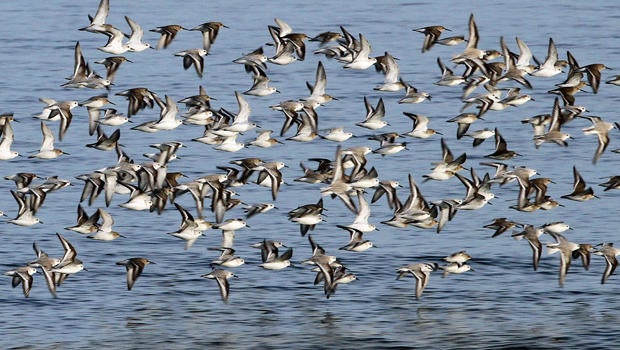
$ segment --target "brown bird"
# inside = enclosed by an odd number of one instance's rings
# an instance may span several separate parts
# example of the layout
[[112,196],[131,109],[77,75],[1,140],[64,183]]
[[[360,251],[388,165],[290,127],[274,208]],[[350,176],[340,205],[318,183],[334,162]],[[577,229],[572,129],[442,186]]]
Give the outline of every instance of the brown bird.
[[144,267],[150,263],[155,263],[145,258],[140,257],[136,257],[125,260],[117,262],[116,264],[125,266],[127,271],[127,286],[128,290],[131,290],[134,284],[143,271]]

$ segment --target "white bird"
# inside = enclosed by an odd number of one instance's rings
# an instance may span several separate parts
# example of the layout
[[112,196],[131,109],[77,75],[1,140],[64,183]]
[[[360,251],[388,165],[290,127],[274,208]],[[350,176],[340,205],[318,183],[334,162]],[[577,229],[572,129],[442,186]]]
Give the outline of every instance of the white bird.
[[14,131],[12,126],[10,122],[6,121],[0,130],[2,135],[2,139],[0,141],[0,160],[7,160],[12,159],[18,156],[19,154],[18,152],[11,150],[11,146],[14,140]]
[[353,60],[343,66],[344,68],[357,69],[366,69],[374,65],[377,60],[373,57],[369,57],[372,49],[370,43],[360,32],[359,37],[360,47],[353,55]]
[[413,121],[413,129],[403,135],[424,139],[436,134],[442,134],[433,129],[428,128],[428,123],[429,125],[430,120],[428,116],[406,112],[402,113]]
[[549,39],[547,58],[546,58],[542,65],[541,65],[535,70],[530,73],[531,75],[541,77],[552,77],[562,72],[562,67],[558,63],[558,52],[556,47],[552,38]]
[[274,132],[271,130],[263,130],[258,133],[258,134],[255,140],[251,141],[250,144],[259,147],[264,148],[268,148],[273,146],[277,144],[282,144],[282,142],[281,142],[276,139],[271,137],[271,134]]
[[381,69],[384,71],[385,76],[384,79],[384,83],[375,87],[374,86],[374,90],[394,92],[405,88],[400,79],[400,71],[398,66],[394,57],[387,52],[384,53]]
[[267,96],[279,91],[274,86],[269,86],[270,80],[264,72],[259,69],[254,70],[255,73],[253,77],[253,86],[242,94],[248,95],[257,96]]
[[160,118],[154,123],[149,127],[158,130],[170,130],[176,128],[182,124],[182,120],[175,118],[178,114],[179,110],[177,104],[172,98],[167,95],[165,95],[166,102],[164,103],[158,98],[156,98],[156,101],[159,105],[161,109],[160,114]]
[[237,115],[233,115],[233,121],[230,125],[223,128],[223,130],[231,132],[242,133],[248,131],[257,127],[255,123],[249,123],[249,117],[251,113],[251,109],[249,104],[242,94],[235,90],[235,94],[239,108]]
[[143,51],[149,48],[152,48],[150,44],[142,42],[142,38],[144,34],[142,27],[132,20],[126,15],[125,18],[132,31],[131,35],[126,43],[130,51],[137,52]]
[[321,138],[336,142],[343,142],[347,140],[353,136],[354,135],[350,132],[345,132],[343,127],[337,127],[327,130],[327,133],[323,135],[319,135]]
[[373,247],[374,245],[372,241],[363,239],[363,232],[355,228],[348,226],[338,225],[336,226],[340,228],[349,231],[350,239],[347,245],[339,248],[340,250],[344,250],[356,252],[362,252],[367,250]]
[[366,119],[362,122],[356,123],[356,125],[362,127],[367,128],[373,130],[379,129],[384,127],[389,124],[382,119],[385,115],[385,107],[382,98],[380,98],[375,108],[373,108],[365,95],[364,98],[364,102],[366,109]]
[[109,24],[102,25],[103,29],[102,31],[99,31],[99,33],[103,33],[109,37],[108,41],[105,46],[97,48],[98,50],[115,55],[119,55],[124,53],[130,50],[129,44],[123,42],[125,35],[122,31]]
[[91,23],[87,26],[79,29],[79,30],[92,32],[97,33],[103,30],[103,26],[105,23],[109,13],[109,0],[101,0],[98,6],[97,12],[94,17],[88,16]]
[[101,218],[102,222],[98,226],[98,230],[86,237],[97,240],[110,241],[123,236],[117,232],[112,230],[112,225],[114,224],[114,220],[108,212],[103,209],[99,208],[98,210],[100,219]]
[[436,263],[417,263],[401,267],[397,269],[398,274],[397,279],[404,277],[408,273],[412,275],[416,280],[416,299],[420,298],[423,292],[429,281],[431,272],[437,270],[438,266]]
[[39,152],[33,155],[30,155],[29,158],[49,159],[53,159],[58,157],[63,154],[68,154],[61,150],[54,147],[54,136],[50,128],[41,120],[41,128],[43,139]]

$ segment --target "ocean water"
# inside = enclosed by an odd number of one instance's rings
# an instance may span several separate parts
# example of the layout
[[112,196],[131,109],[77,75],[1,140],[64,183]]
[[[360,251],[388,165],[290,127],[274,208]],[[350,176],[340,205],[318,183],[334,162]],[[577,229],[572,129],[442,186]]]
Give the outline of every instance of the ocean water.
[[[620,147],[617,129],[610,132],[611,144],[596,165],[590,163],[598,142],[581,131],[591,123],[585,119],[574,120],[563,129],[574,137],[565,148],[550,143],[534,148],[531,126],[520,123],[525,118],[551,111],[555,95],[546,93],[565,78],[565,73],[552,78],[529,77],[534,100],[518,107],[489,112],[470,129],[497,128],[519,156],[506,162],[512,166],[527,166],[554,180],[547,193],[564,205],[553,210],[524,213],[508,208],[516,203],[518,187],[515,183],[493,188],[497,197],[479,211],[460,211],[441,233],[412,227],[401,230],[379,223],[393,216],[384,199],[371,205],[371,220],[380,230],[364,235],[378,246],[360,254],[337,249],[349,241],[346,232],[335,227],[352,223],[354,217],[339,200],[325,197],[326,217],[311,233],[316,241],[341,260],[360,280],[339,287],[337,293],[327,301],[308,266],[298,263],[312,254],[306,237],[300,237],[298,225],[288,221],[286,213],[300,205],[317,202],[322,186],[295,182],[309,158],[334,158],[337,144],[320,138],[306,144],[288,141],[269,149],[249,147],[235,153],[222,152],[190,140],[203,134],[202,127],[188,125],[151,134],[131,130],[132,124],[121,125],[121,144],[137,162],[144,162],[150,144],[176,140],[185,144],[167,170],[184,172],[189,179],[220,172],[217,168],[235,159],[254,157],[287,163],[275,210],[248,219],[249,227],[236,232],[235,248],[246,264],[234,270],[229,303],[222,303],[216,282],[202,278],[217,253],[206,248],[220,245],[220,231],[210,230],[186,252],[183,241],[165,234],[177,230],[181,217],[171,205],[160,215],[121,208],[127,197],[116,194],[108,210],[115,219],[114,228],[126,237],[110,242],[94,241],[63,228],[74,224],[83,183],[74,177],[116,164],[116,154],[83,147],[96,139],[88,135],[86,109],[78,107],[65,139],[55,144],[69,154],[50,161],[28,159],[29,152],[38,150],[41,138],[39,120],[30,118],[42,111],[41,97],[81,101],[106,90],[70,89],[59,87],[73,71],[73,48],[79,40],[85,58],[98,73],[105,70],[93,61],[109,56],[96,49],[106,44],[105,36],[79,31],[96,11],[98,1],[63,1],[22,3],[1,1],[0,112],[16,113],[14,149],[25,156],[0,163],[2,176],[24,171],[70,179],[74,185],[50,194],[38,214],[44,224],[28,227],[0,224],[0,269],[4,272],[33,259],[32,241],[53,256],[63,253],[55,234],[60,231],[76,248],[88,270],[69,277],[53,299],[37,273],[30,297],[25,299],[20,288],[11,289],[9,276],[0,285],[1,348],[234,348],[477,348],[612,348],[620,327],[617,275],[600,285],[605,259],[594,255],[588,272],[575,260],[562,287],[558,283],[559,256],[543,254],[538,271],[533,271],[529,244],[510,238],[510,231],[494,239],[484,226],[498,216],[535,225],[564,220],[574,229],[565,234],[571,241],[594,244],[618,241],[620,195],[596,185],[620,171],[620,155],[609,151]],[[473,149],[470,138],[456,139],[456,125],[445,122],[461,112],[461,89],[433,85],[440,77],[437,56],[450,66],[449,59],[464,48],[436,45],[427,53],[420,53],[424,37],[411,29],[440,24],[452,30],[443,35],[467,35],[468,16],[473,12],[480,34],[479,48],[498,49],[501,35],[513,51],[517,51],[515,35],[524,40],[538,59],[544,60],[549,38],[553,38],[563,59],[568,49],[581,64],[600,63],[619,69],[617,22],[620,12],[614,2],[557,4],[533,1],[499,1],[490,5],[472,1],[430,2],[311,1],[305,3],[225,1],[155,1],[131,2],[112,0],[108,21],[126,32],[125,14],[145,28],[145,40],[155,45],[158,35],[147,30],[171,23],[191,27],[207,21],[221,21],[230,28],[223,28],[205,60],[205,74],[201,80],[190,67],[186,72],[175,52],[202,45],[199,32],[180,32],[168,49],[125,54],[132,62],[121,65],[109,94],[119,111],[125,111],[128,102],[116,93],[139,85],[177,100],[196,94],[201,84],[215,100],[211,105],[237,111],[234,93],[249,89],[252,78],[232,60],[261,46],[272,55],[267,28],[278,17],[309,36],[343,26],[355,35],[362,33],[371,43],[374,56],[389,52],[398,59],[402,78],[431,94],[433,100],[414,105],[397,104],[404,92],[384,93],[373,90],[384,78],[373,70],[343,70],[342,64],[311,53],[318,46],[308,41],[306,60],[283,66],[269,65],[267,73],[280,92],[266,97],[246,96],[252,110],[250,119],[265,129],[279,130],[284,117],[268,107],[283,100],[307,97],[306,81],[314,84],[316,65],[322,60],[327,74],[327,93],[338,98],[317,110],[320,129],[341,126],[357,135],[342,146],[378,145],[367,136],[386,131],[407,132],[412,126],[402,111],[429,115],[432,127],[441,132],[455,155],[467,152],[466,167],[474,167],[480,176],[493,169],[480,165],[493,150],[492,139]],[[441,160],[440,135],[425,140],[409,139],[408,150],[383,157],[369,153],[367,165],[376,167],[380,178],[406,182],[411,173],[428,201],[463,197],[466,191],[457,179],[422,182],[433,162]],[[434,273],[420,300],[415,299],[414,279],[395,280],[397,267],[416,262],[441,262],[441,258],[459,250],[468,250],[474,271],[442,278],[439,272]],[[602,83],[597,95],[586,86],[576,102],[607,121],[619,121],[616,110],[620,88]],[[277,272],[260,269],[260,252],[249,245],[265,238],[282,240],[294,249],[293,266]],[[374,104],[383,97],[389,127],[372,132],[354,125],[365,117],[364,95]],[[126,290],[124,268],[114,263],[138,255],[153,260],[130,292]],[[574,165],[599,197],[583,203],[559,199],[572,191]],[[270,189],[251,183],[236,190],[243,203],[271,202]],[[17,216],[17,206],[10,193],[13,182],[0,181],[0,208],[10,218]],[[158,108],[140,111],[132,120],[134,125],[158,117]],[[193,212],[193,200],[186,194],[177,201]],[[106,205],[101,198],[85,209],[89,214]],[[226,213],[226,218],[243,217],[241,206]],[[256,136],[252,130],[238,139],[247,143]],[[401,188],[398,195],[404,200],[408,189]],[[616,71],[605,70],[603,81]],[[59,124],[49,123],[55,133]]]

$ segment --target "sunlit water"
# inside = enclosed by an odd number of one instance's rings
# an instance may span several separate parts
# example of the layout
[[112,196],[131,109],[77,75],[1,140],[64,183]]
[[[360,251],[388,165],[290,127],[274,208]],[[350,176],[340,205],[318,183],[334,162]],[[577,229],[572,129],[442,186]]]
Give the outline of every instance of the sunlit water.
[[[146,161],[142,154],[153,151],[148,144],[176,140],[186,144],[168,170],[184,172],[190,179],[216,172],[234,158],[256,157],[288,164],[274,211],[249,219],[250,228],[237,231],[235,249],[248,262],[235,270],[229,303],[222,304],[215,281],[202,279],[216,253],[205,248],[219,245],[220,232],[211,230],[186,252],[182,241],[165,234],[177,229],[181,217],[171,205],[162,215],[130,211],[117,206],[128,198],[117,195],[108,209],[115,219],[115,229],[127,237],[111,242],[94,241],[62,228],[73,225],[83,183],[73,177],[115,164],[117,155],[83,147],[95,139],[88,136],[86,109],[77,108],[65,140],[56,144],[70,155],[49,162],[22,158],[2,162],[2,177],[21,171],[71,179],[75,185],[50,194],[38,215],[45,224],[25,228],[7,224],[1,227],[0,267],[4,272],[33,259],[32,241],[54,256],[63,254],[55,233],[62,232],[73,244],[89,269],[69,278],[53,300],[38,274],[30,298],[24,298],[20,288],[12,289],[7,276],[0,285],[1,347],[6,348],[196,348],[208,346],[226,348],[519,348],[611,347],[619,330],[617,276],[600,285],[605,260],[595,256],[588,272],[575,261],[562,289],[557,282],[559,256],[544,253],[538,272],[532,270],[530,249],[526,241],[513,241],[508,234],[492,239],[482,226],[501,216],[536,225],[563,219],[575,229],[566,234],[572,241],[597,243],[617,240],[619,194],[595,185],[618,173],[618,155],[607,151],[594,167],[591,163],[597,139],[581,132],[590,122],[578,119],[565,127],[574,138],[566,149],[549,143],[535,150],[531,127],[520,123],[520,119],[551,111],[554,96],[545,93],[565,78],[565,74],[549,79],[530,77],[535,101],[502,111],[490,111],[471,130],[499,127],[510,148],[522,154],[507,163],[538,169],[540,175],[554,179],[547,192],[555,199],[572,191],[573,164],[601,198],[584,203],[561,200],[562,208],[525,214],[508,208],[516,202],[518,187],[514,184],[494,188],[497,198],[479,211],[460,211],[441,233],[413,228],[397,229],[378,223],[392,217],[384,199],[372,205],[371,221],[381,230],[367,235],[378,247],[360,254],[338,250],[349,237],[335,225],[352,223],[353,217],[338,199],[325,198],[327,219],[313,231],[314,238],[360,277],[353,284],[341,286],[333,297],[326,301],[321,286],[313,286],[314,273],[298,262],[310,256],[309,244],[285,214],[294,207],[318,201],[321,187],[292,181],[303,174],[298,162],[317,157],[333,159],[337,144],[319,138],[310,143],[289,142],[267,150],[250,147],[232,155],[189,140],[202,135],[202,127],[183,125],[176,130],[147,134],[121,127],[121,142],[136,161]],[[109,22],[126,31],[125,14],[145,28],[145,40],[155,45],[158,36],[147,29],[177,23],[189,27],[214,19],[226,24],[206,59],[204,79],[182,69],[182,59],[172,53],[202,45],[199,32],[181,32],[168,49],[126,54],[133,62],[122,65],[109,95],[122,112],[127,102],[115,93],[140,85],[177,100],[197,93],[200,84],[216,99],[212,105],[236,111],[234,92],[248,90],[252,78],[230,61],[270,41],[267,28],[277,16],[290,24],[294,30],[312,35],[344,25],[352,34],[363,33],[371,43],[375,56],[387,51],[398,58],[402,77],[433,96],[432,101],[416,105],[398,105],[403,93],[380,93],[373,90],[384,78],[372,70],[347,71],[338,63],[312,54],[317,44],[309,42],[307,60],[286,66],[269,65],[268,75],[281,93],[265,97],[247,97],[252,109],[251,119],[266,129],[279,130],[284,117],[267,106],[307,96],[305,81],[313,82],[318,60],[323,61],[328,75],[327,92],[338,99],[318,109],[320,129],[342,126],[360,136],[344,143],[344,147],[376,143],[366,139],[372,132],[353,125],[364,119],[364,95],[374,103],[383,96],[390,126],[381,131],[409,131],[411,126],[403,111],[425,114],[431,117],[431,126],[442,132],[454,154],[468,153],[467,165],[482,173],[493,170],[479,165],[493,149],[492,139],[473,149],[469,138],[456,140],[454,124],[445,122],[460,113],[460,89],[432,85],[441,76],[435,61],[439,55],[445,62],[464,48],[437,46],[421,55],[423,36],[411,29],[440,23],[453,31],[449,35],[466,34],[469,14],[474,12],[480,33],[479,47],[498,49],[501,35],[516,52],[515,35],[524,40],[541,61],[546,54],[548,39],[552,36],[563,59],[569,49],[581,64],[600,63],[619,69],[617,23],[619,12],[615,3],[592,5],[577,3],[554,6],[538,1],[503,1],[487,7],[477,2],[347,2],[313,1],[298,4],[269,2],[252,5],[245,1],[124,2],[112,0]],[[66,89],[59,87],[72,72],[74,44],[79,40],[86,60],[100,73],[105,70],[92,62],[107,55],[95,49],[105,44],[106,37],[78,30],[96,10],[97,1],[32,2],[26,7],[7,1],[1,3],[0,110],[16,112],[14,149],[26,156],[38,149],[41,138],[39,121],[29,118],[43,109],[38,97],[80,101],[103,91]],[[439,136],[425,140],[411,139],[407,150],[385,157],[369,154],[369,166],[377,167],[381,179],[395,179],[406,185],[408,173],[412,173],[427,201],[463,197],[465,190],[458,180],[422,183],[422,177],[441,156]],[[395,268],[414,262],[433,261],[465,248],[472,256],[475,271],[442,279],[436,272],[420,300],[415,300],[413,279],[395,280]],[[278,272],[260,269],[260,252],[249,245],[265,238],[282,240],[294,248],[293,267]],[[602,84],[598,94],[579,93],[576,100],[593,114],[616,122],[619,87]],[[124,269],[114,262],[141,255],[157,262],[147,267],[131,292],[126,291]],[[272,196],[267,188],[249,184],[236,191],[245,203],[269,202]],[[13,218],[18,208],[9,192],[14,183],[0,182],[1,209]],[[145,109],[132,118],[137,123],[156,118],[159,111]],[[193,201],[187,194],[177,200],[193,211]],[[612,130],[610,149],[618,148],[617,130]],[[240,206],[227,213],[226,218],[242,217]],[[86,212],[105,206],[102,197]],[[254,136],[253,130],[239,138],[248,143]],[[408,191],[401,188],[400,197],[405,200]],[[603,71],[603,80],[615,72]]]

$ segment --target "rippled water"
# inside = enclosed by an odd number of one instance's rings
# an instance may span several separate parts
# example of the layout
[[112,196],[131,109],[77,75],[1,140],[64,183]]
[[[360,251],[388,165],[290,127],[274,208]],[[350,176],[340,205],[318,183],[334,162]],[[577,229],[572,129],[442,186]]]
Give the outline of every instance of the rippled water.
[[[523,241],[511,240],[508,233],[493,240],[482,226],[501,216],[536,225],[563,219],[575,229],[567,234],[574,241],[598,243],[617,240],[619,194],[594,186],[600,199],[579,203],[562,200],[563,208],[524,214],[508,208],[516,202],[518,188],[514,184],[495,189],[497,198],[479,211],[459,212],[440,234],[415,228],[397,229],[377,223],[392,217],[384,199],[372,205],[371,221],[381,230],[367,235],[379,247],[360,254],[337,250],[348,238],[336,225],[352,223],[351,213],[339,201],[326,198],[327,218],[312,232],[317,241],[358,275],[359,281],[342,287],[327,301],[320,286],[313,286],[314,273],[297,262],[310,256],[310,247],[285,214],[298,205],[317,202],[320,187],[292,181],[303,174],[298,162],[314,157],[333,158],[336,144],[318,139],[310,143],[290,142],[267,150],[250,147],[232,155],[189,140],[202,135],[202,127],[183,125],[176,130],[147,134],[122,126],[121,143],[138,162],[152,143],[176,140],[186,144],[168,170],[184,172],[190,179],[217,172],[216,167],[237,158],[254,157],[285,162],[284,180],[275,211],[249,219],[250,228],[237,231],[235,249],[248,263],[236,269],[228,305],[221,302],[215,282],[201,278],[216,253],[205,248],[219,244],[220,232],[210,231],[186,252],[181,241],[166,234],[177,229],[181,216],[171,207],[160,216],[117,207],[127,199],[117,195],[109,209],[116,221],[114,228],[127,237],[111,242],[93,241],[62,228],[73,224],[83,183],[73,177],[116,163],[115,154],[83,147],[95,140],[87,135],[87,111],[78,107],[65,141],[56,144],[70,155],[49,162],[22,158],[2,162],[2,177],[23,170],[75,180],[75,185],[51,194],[38,214],[45,224],[27,228],[10,225],[1,226],[0,267],[4,272],[33,258],[32,241],[54,256],[63,253],[54,232],[62,232],[73,244],[89,270],[70,277],[53,300],[39,275],[29,298],[24,298],[20,288],[12,289],[7,276],[0,285],[0,345],[4,348],[195,348],[208,346],[226,348],[394,348],[564,348],[573,347],[600,348],[613,346],[618,330],[618,278],[614,276],[603,286],[599,282],[606,263],[595,256],[588,272],[575,262],[562,289],[556,280],[560,257],[544,253],[538,273],[531,270],[531,248]],[[467,166],[474,166],[479,174],[491,170],[478,165],[492,149],[492,140],[472,149],[469,139],[455,140],[455,125],[444,122],[460,113],[460,89],[432,85],[441,76],[435,61],[438,55],[446,62],[463,48],[435,46],[425,54],[419,53],[424,37],[410,29],[438,23],[452,29],[451,35],[466,34],[469,14],[474,12],[480,33],[480,47],[498,49],[501,35],[516,52],[515,35],[524,40],[539,59],[545,58],[548,39],[552,36],[563,58],[569,49],[582,65],[600,62],[618,69],[617,4],[610,2],[594,6],[578,2],[556,6],[536,1],[502,1],[488,7],[470,1],[436,4],[432,2],[347,2],[315,1],[296,4],[265,2],[251,7],[246,1],[127,2],[112,0],[109,22],[126,31],[125,14],[148,29],[177,22],[187,27],[214,20],[226,23],[206,60],[204,78],[200,80],[192,70],[183,71],[181,60],[172,53],[201,45],[199,33],[182,31],[168,49],[126,55],[134,62],[121,66],[110,95],[121,111],[127,102],[114,93],[140,85],[177,100],[196,93],[201,83],[216,100],[213,104],[236,112],[235,91],[246,91],[252,79],[232,60],[270,41],[267,26],[280,17],[298,31],[312,35],[344,25],[352,34],[364,33],[377,56],[387,50],[397,58],[403,78],[432,95],[432,101],[416,105],[397,105],[402,93],[379,93],[371,89],[384,79],[373,71],[348,71],[336,62],[310,54],[316,44],[309,43],[307,60],[286,66],[269,65],[268,75],[281,93],[261,98],[247,97],[252,109],[251,119],[267,129],[279,130],[283,117],[267,107],[280,101],[307,96],[305,81],[313,82],[318,59],[324,62],[328,78],[327,92],[339,99],[319,109],[320,128],[343,126],[361,137],[372,133],[353,125],[364,118],[363,95],[374,103],[383,96],[390,125],[385,131],[409,131],[410,121],[401,114],[405,111],[430,115],[432,127],[442,131],[454,153],[468,152]],[[38,120],[29,118],[42,110],[38,97],[83,100],[102,91],[64,89],[59,86],[72,71],[74,44],[79,41],[89,63],[107,56],[95,49],[106,44],[103,36],[77,31],[96,10],[97,1],[32,2],[28,7],[1,1],[0,111],[14,111],[16,116],[14,149],[25,155],[38,148],[41,137]],[[531,167],[555,181],[547,192],[555,199],[572,191],[572,165],[576,166],[590,185],[618,172],[618,155],[607,151],[596,166],[590,165],[597,139],[580,132],[590,122],[578,119],[565,128],[574,138],[567,149],[547,144],[535,150],[530,126],[520,124],[520,119],[551,111],[554,96],[545,93],[564,78],[565,74],[551,79],[531,78],[534,100],[521,107],[490,112],[471,129],[499,127],[511,148],[522,154],[508,163]],[[407,151],[384,157],[369,154],[369,165],[377,167],[380,177],[406,183],[408,173],[413,174],[427,200],[460,197],[466,192],[458,180],[422,183],[422,176],[441,155],[438,136],[427,140],[411,139]],[[464,248],[474,257],[471,263],[475,271],[442,279],[435,273],[420,301],[415,299],[413,279],[395,281],[395,268],[412,262],[433,261]],[[259,269],[260,253],[248,245],[264,238],[285,240],[294,250],[294,267],[279,272]],[[576,100],[594,114],[615,122],[619,88],[603,84],[598,94],[580,93]],[[124,269],[113,263],[133,256],[144,256],[157,263],[147,267],[131,292],[126,291]],[[248,203],[271,201],[269,189],[250,184],[238,190],[239,198]],[[0,182],[1,209],[14,218],[17,207],[9,192],[14,183]],[[138,123],[157,117],[158,110],[141,111],[135,118]],[[370,143],[365,136],[346,141],[345,147]],[[193,210],[192,199],[185,195],[178,201]],[[618,148],[617,130],[613,130],[610,149]],[[240,207],[228,213],[227,218],[242,216]],[[145,39],[154,44],[158,36],[147,31]],[[88,213],[104,205],[100,198]],[[255,136],[251,131],[240,139],[248,141]],[[603,71],[604,80],[615,72]]]

